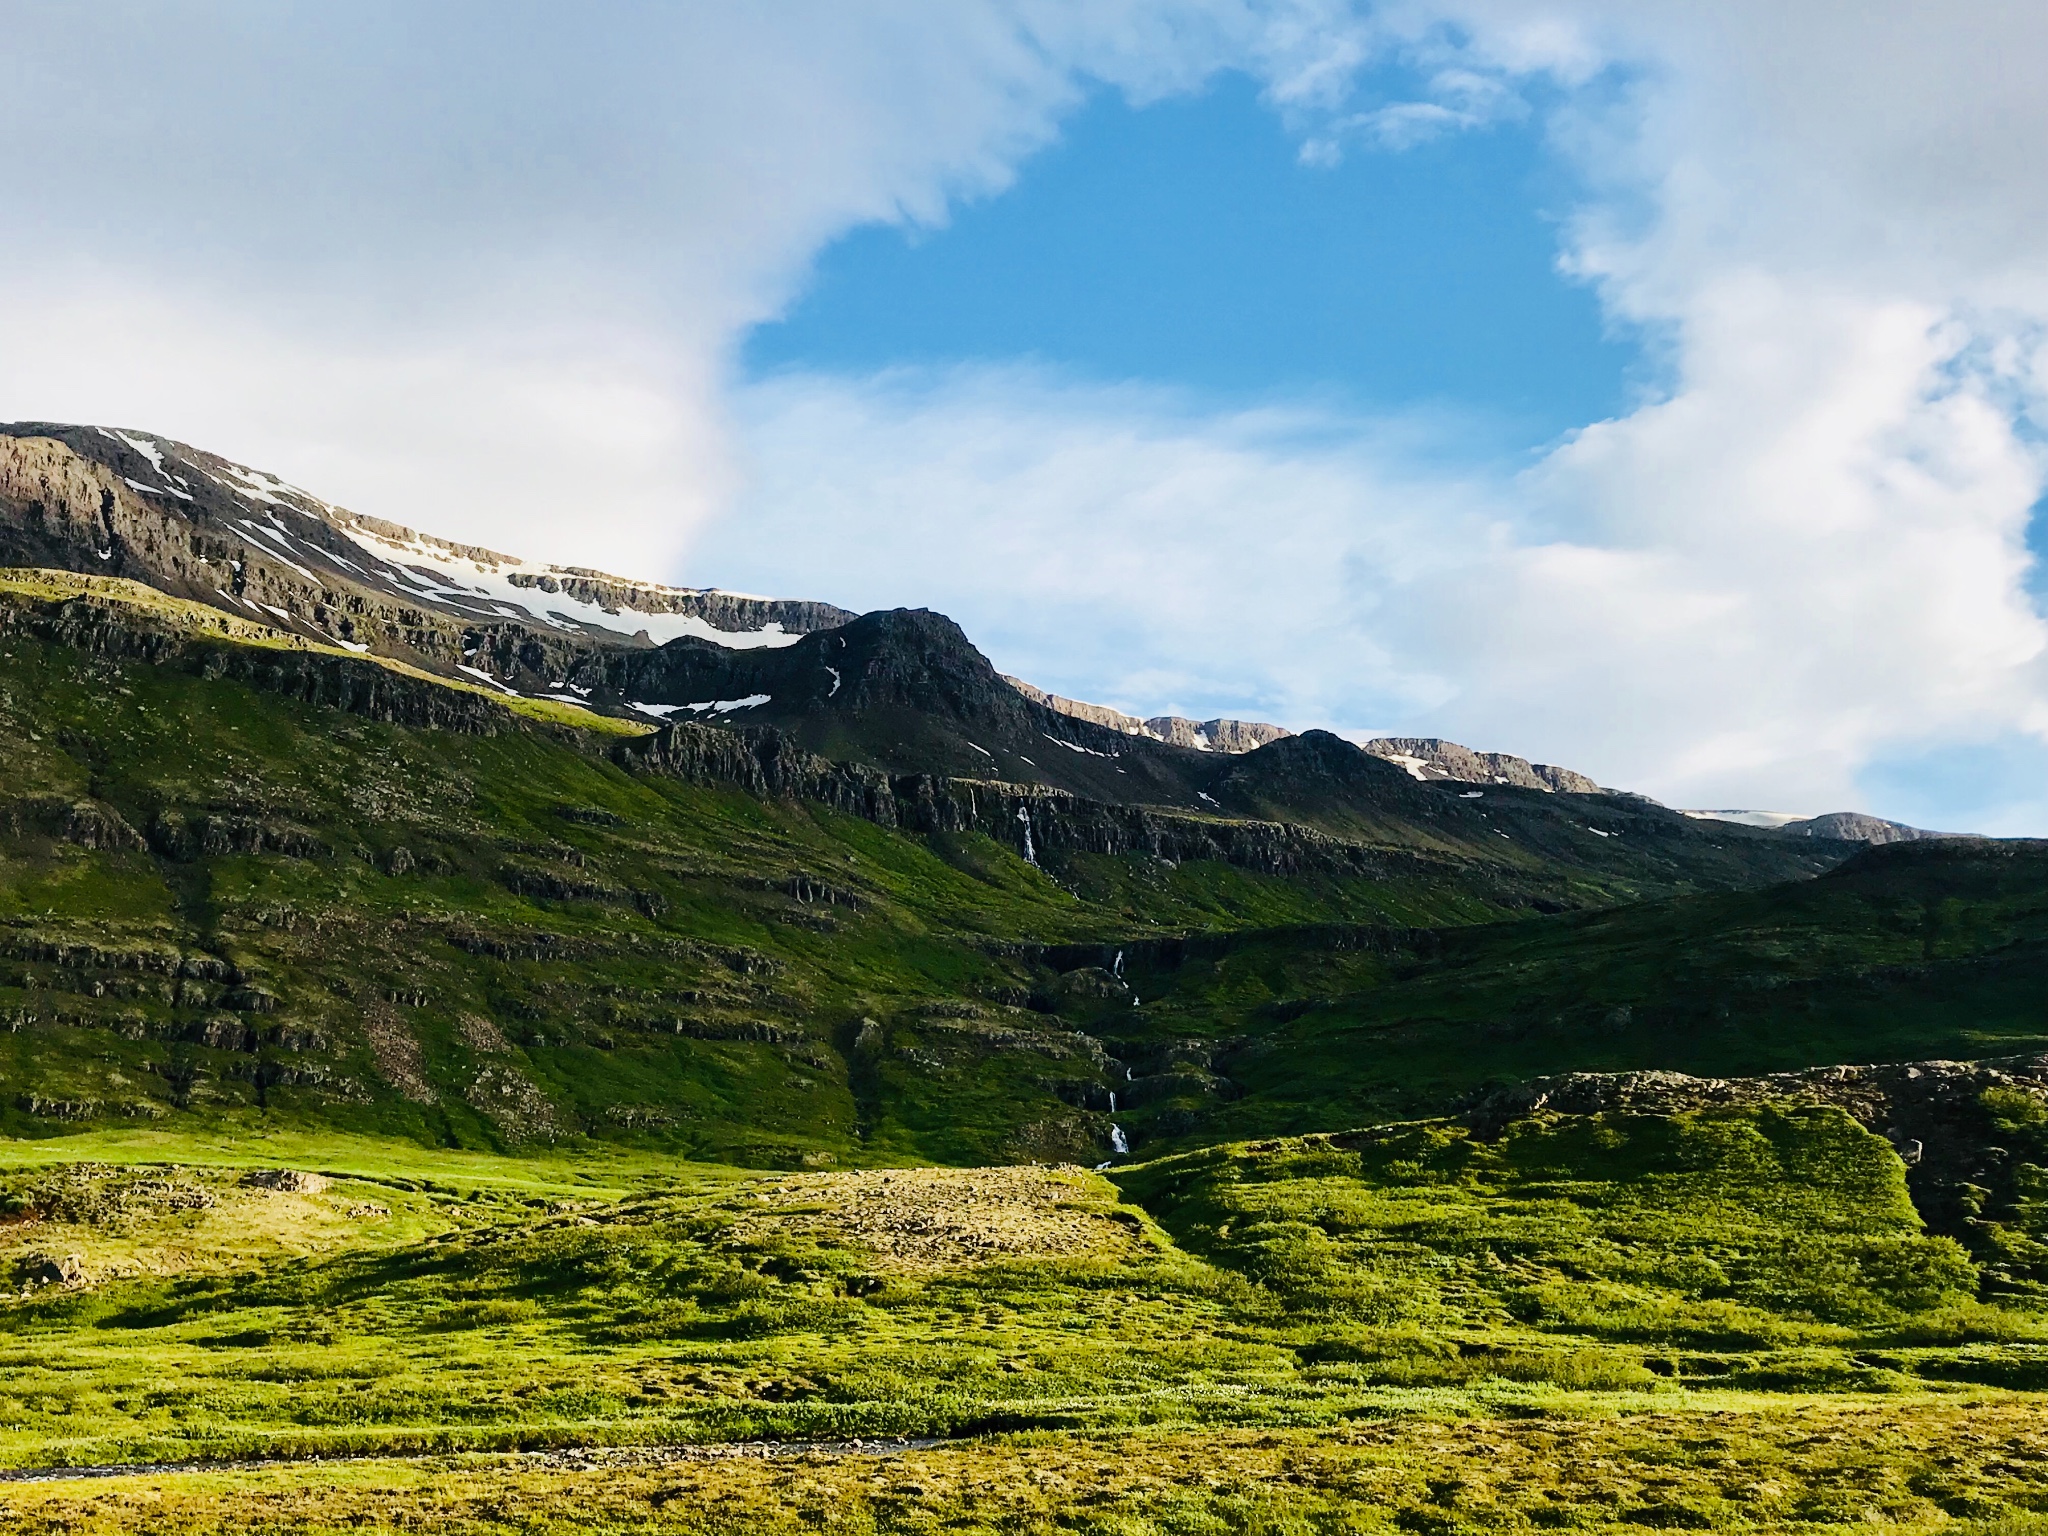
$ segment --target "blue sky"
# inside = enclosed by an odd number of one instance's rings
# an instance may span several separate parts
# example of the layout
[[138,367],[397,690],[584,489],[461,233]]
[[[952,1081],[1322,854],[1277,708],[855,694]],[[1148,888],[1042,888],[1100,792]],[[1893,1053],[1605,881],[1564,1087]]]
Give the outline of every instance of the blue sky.
[[938,228],[875,223],[849,232],[821,253],[791,312],[746,336],[742,365],[753,374],[789,369],[864,373],[897,366],[1028,359],[1099,381],[1143,380],[1236,399],[1302,392],[1337,395],[1362,410],[1444,410],[1467,420],[1479,446],[1528,447],[1622,410],[1646,371],[1635,335],[1608,322],[1591,287],[1560,274],[1557,213],[1569,203],[1569,173],[1547,152],[1533,118],[1439,138],[1402,151],[1356,150],[1334,164],[1304,163],[1301,146],[1243,75],[1228,75],[1198,95],[1137,107],[1115,92],[1098,89],[1001,194],[964,203]]

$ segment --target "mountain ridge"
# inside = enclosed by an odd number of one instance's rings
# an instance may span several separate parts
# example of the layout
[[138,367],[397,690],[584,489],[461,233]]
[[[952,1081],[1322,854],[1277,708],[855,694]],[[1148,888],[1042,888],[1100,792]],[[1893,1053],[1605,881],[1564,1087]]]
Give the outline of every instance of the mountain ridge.
[[166,437],[99,427],[27,422],[0,425],[0,536],[9,548],[9,563],[125,577],[328,643],[392,654],[439,671],[459,671],[476,633],[512,628],[559,641],[647,646],[662,631],[736,645],[776,645],[853,617],[829,604],[661,586],[580,568],[533,563],[346,511],[271,476]]
[[[161,436],[112,429],[31,422],[0,426],[0,560],[126,578],[331,648],[384,657],[492,691],[657,724],[681,717],[729,728],[770,725],[805,749],[888,771],[1049,786],[1095,801],[1294,819],[1340,838],[1384,839],[1396,825],[1458,826],[1464,843],[1520,835],[1484,825],[1488,812],[1433,796],[1419,799],[1347,763],[1349,804],[1331,798],[1327,770],[1350,753],[1395,767],[1417,786],[1461,784],[1616,799],[1584,774],[1432,738],[1381,738],[1359,748],[1259,755],[1298,736],[1265,722],[1134,716],[1057,696],[997,672],[949,619],[917,609],[856,616],[829,604],[660,586],[575,567],[536,564],[338,508],[269,475]],[[1286,764],[1308,767],[1320,788],[1282,786]],[[1841,827],[1877,825],[1854,819],[1803,834],[1838,844]],[[1262,766],[1246,774],[1228,765],[1257,758]]]

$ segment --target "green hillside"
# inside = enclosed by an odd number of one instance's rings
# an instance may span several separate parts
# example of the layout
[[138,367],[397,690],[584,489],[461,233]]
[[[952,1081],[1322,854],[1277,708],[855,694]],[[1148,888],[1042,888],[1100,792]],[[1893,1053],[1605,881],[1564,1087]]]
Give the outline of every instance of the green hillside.
[[429,1144],[511,1147],[593,1136],[752,1162],[869,1157],[953,1160],[1107,1156],[1106,1061],[1096,1041],[1027,1006],[1050,973],[1022,958],[1035,946],[1122,937],[1141,902],[1138,932],[1336,920],[1460,921],[1499,913],[1468,890],[1423,878],[1270,877],[1218,864],[1162,869],[1155,860],[1081,860],[1058,879],[980,834],[912,837],[815,806],[627,773],[606,754],[616,728],[527,722],[470,692],[465,730],[421,730],[364,718],[221,675],[210,654],[176,668],[16,633],[0,640],[0,727],[14,743],[0,816],[0,1055],[8,1086],[0,1129],[37,1135],[88,1123],[237,1115],[415,1137]]
[[[1072,1470],[1117,1444],[1125,1524],[1081,1529],[1182,1531],[1171,1488],[1191,1457],[1241,1491],[1242,1529],[1627,1529],[1645,1524],[1775,1530],[2026,1513],[2048,1489],[2027,1461],[1982,1450],[1986,1429],[2011,1436],[2048,1371],[2048,1313],[1978,1298],[1978,1269],[1956,1243],[1924,1234],[1891,1148],[1835,1109],[1767,1107],[1703,1115],[1527,1118],[1488,1142],[1443,1122],[1203,1150],[1107,1178],[1059,1167],[753,1173],[626,1152],[497,1156],[314,1133],[215,1137],[142,1129],[0,1145],[0,1210],[0,1258],[31,1284],[0,1310],[0,1463],[31,1466],[329,1458],[319,1478],[171,1472],[21,1492],[0,1529],[236,1527],[258,1503],[276,1518],[357,1507],[379,1524],[479,1486],[529,1491],[470,1529],[726,1530],[791,1528],[1024,1530],[1020,1456]],[[720,1504],[648,1505],[643,1469],[688,1479],[693,1446],[762,1439],[822,1446],[800,1470],[811,1503],[731,1466]],[[867,1470],[922,1485],[947,1452],[894,1452],[889,1436],[954,1442],[978,1470],[935,1500],[875,1504]],[[1569,1470],[1512,1440],[1516,1422],[1570,1435],[1606,1468]],[[1514,1477],[1445,1475],[1442,1447],[1479,1440],[1514,1458]],[[624,1479],[578,1514],[567,1481],[528,1485],[527,1472],[606,1466]],[[1869,1457],[1842,1466],[1828,1447],[1881,1427]],[[389,1457],[453,1454],[391,1487]],[[537,1461],[535,1452],[617,1446],[614,1461]],[[1314,1525],[1258,1525],[1259,1511],[1319,1512]],[[621,1486],[641,1502],[586,1526]],[[1769,1466],[1730,1483],[1716,1468]]]
[[[2041,1066],[1933,1068],[1760,1082],[1753,1075],[1845,1063],[2018,1056],[2048,1047],[2048,848],[1948,841],[1869,850],[1816,877],[1766,884],[1770,848],[1619,804],[1598,850],[1566,797],[1495,803],[1530,846],[1483,858],[1427,825],[1359,843],[1270,822],[797,759],[783,740],[683,727],[657,738],[561,702],[512,701],[119,585],[26,574],[0,601],[0,1468],[202,1462],[211,1467],[5,1488],[0,1531],[302,1529],[1184,1533],[1642,1529],[2022,1531],[2048,1504],[2038,1394],[2048,1387],[2048,1095]],[[1349,760],[1312,741],[1273,782],[1340,796]],[[1556,1093],[1523,1080],[1644,1068],[1745,1080],[1593,1079]],[[1041,814],[1032,843],[995,822],[1016,805]],[[938,829],[963,804],[1001,832]]]
[[[1511,922],[1404,934],[1327,930],[1240,933],[1193,944],[1131,947],[1124,976],[1143,1009],[1104,1007],[1081,1015],[1125,1059],[1152,1067],[1123,1099],[1138,1130],[1170,1137],[1266,1134],[1444,1111],[1492,1084],[1565,1071],[1672,1070],[1707,1076],[1751,1075],[1833,1063],[1988,1057],[2048,1050],[2048,845],[1954,841],[1876,847],[1814,881]],[[1202,1089],[1217,1074],[1229,1080],[1223,1094]]]

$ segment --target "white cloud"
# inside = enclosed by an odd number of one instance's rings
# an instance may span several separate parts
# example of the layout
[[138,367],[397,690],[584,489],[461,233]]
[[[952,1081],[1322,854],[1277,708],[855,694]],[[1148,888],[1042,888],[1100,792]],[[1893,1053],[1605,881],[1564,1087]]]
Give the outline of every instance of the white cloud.
[[[16,0],[0,50],[0,129],[17,176],[0,276],[0,418],[119,420],[267,465],[346,503],[472,540],[583,562],[664,567],[729,488],[721,381],[734,337],[784,303],[819,245],[861,220],[942,220],[954,199],[998,190],[1096,77],[1147,99],[1194,83],[1303,6],[1157,0],[917,0],[875,6],[811,0],[769,7],[680,6],[637,0],[602,7],[323,5],[307,0],[114,0],[90,7]],[[1275,57],[1309,70],[1322,30],[1306,25]]]
[[1205,413],[1164,392],[1076,384],[1031,371],[965,368],[857,381],[791,376],[752,387],[737,397],[750,479],[739,509],[692,554],[692,570],[737,572],[741,582],[781,579],[856,607],[929,606],[960,616],[998,665],[1053,688],[1150,713],[1171,709],[1273,716],[1298,723],[1357,724],[1362,709],[1411,711],[1442,701],[1450,691],[1424,658],[1396,663],[1404,643],[1374,606],[1484,533],[1489,510],[1482,491],[1420,466],[1442,434],[1426,422],[1361,424],[1305,409]]

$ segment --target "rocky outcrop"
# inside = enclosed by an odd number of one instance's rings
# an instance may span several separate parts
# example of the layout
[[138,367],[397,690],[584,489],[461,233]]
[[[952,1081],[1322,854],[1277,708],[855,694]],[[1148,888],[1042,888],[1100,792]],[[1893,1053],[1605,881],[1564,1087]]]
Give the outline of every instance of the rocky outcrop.
[[736,788],[758,797],[810,800],[886,827],[899,824],[890,778],[878,770],[857,765],[834,762],[801,750],[782,733],[771,729],[737,732],[679,722],[650,736],[619,744],[613,756],[630,771],[667,777],[709,787]]
[[209,678],[236,682],[271,693],[387,723],[485,736],[526,727],[518,717],[483,695],[398,671],[370,659],[333,654],[290,642],[262,645],[243,643],[226,624],[218,634],[89,596],[42,598],[0,591],[0,635],[17,635],[111,658],[142,661]]
[[1175,715],[1148,718],[1144,723],[1147,734],[1158,740],[1173,745],[1229,754],[1247,753],[1291,735],[1289,731],[1271,724],[1222,718],[1197,722]]
[[0,833],[16,837],[38,835],[93,850],[106,851],[141,850],[144,840],[113,808],[99,802],[56,795],[37,795],[0,799]]
[[1779,829],[1782,835],[1879,844],[1963,835],[1934,832],[1858,812],[1837,812],[1786,823]]
[[1221,718],[1198,722],[1180,716],[1161,716],[1142,719],[1114,709],[1049,693],[1006,673],[1001,680],[1032,701],[1071,718],[1083,720],[1131,736],[1145,736],[1177,747],[1231,754],[1249,752],[1292,734],[1283,728],[1270,724]]
[[1428,862],[1420,856],[1344,842],[1297,825],[1189,814],[1161,807],[1107,803],[1040,786],[922,774],[890,776],[874,769],[828,760],[797,748],[784,733],[770,728],[733,732],[679,722],[647,738],[620,743],[613,754],[630,771],[665,775],[708,786],[740,788],[752,794],[817,801],[865,820],[922,834],[980,832],[1034,861],[1063,854],[1144,855],[1174,863],[1207,858],[1267,874],[1323,872],[1374,878]]
[[22,423],[0,426],[0,563],[124,577],[316,640],[353,645],[451,673],[477,648],[476,631],[521,630],[569,652],[607,646],[648,647],[650,627],[672,634],[676,617],[693,621],[701,634],[752,645],[842,624],[854,616],[829,604],[762,599],[708,589],[671,588],[579,568],[538,565],[347,512],[266,475],[169,439],[65,424]]
[[1932,1231],[1957,1237],[1973,1249],[1993,1286],[2040,1290],[2048,1272],[2027,1263],[2014,1264],[2015,1247],[1999,1230],[2011,1222],[2030,1225],[2034,1187],[2048,1173],[2036,1161],[2048,1147],[2048,1054],[1979,1060],[1832,1066],[1742,1078],[1701,1078],[1673,1072],[1571,1073],[1486,1091],[1468,1104],[1460,1115],[1482,1135],[1498,1136],[1512,1121],[1536,1114],[1666,1114],[1773,1104],[1825,1104],[1840,1109],[1891,1143],[1901,1156],[1916,1206]]
[[1735,1107],[1775,1102],[1829,1103],[1843,1109],[1863,1123],[1880,1129],[1915,1111],[1974,1098],[1988,1087],[2021,1085],[2048,1098],[2048,1053],[1977,1061],[1935,1061],[1822,1067],[1750,1077],[1706,1078],[1666,1071],[1611,1073],[1577,1072],[1539,1078],[1488,1091],[1468,1105],[1462,1115],[1477,1127],[1496,1130],[1513,1119],[1544,1112],[1579,1115],[1605,1113],[1669,1114],[1712,1107]]
[[1574,771],[1499,753],[1477,752],[1450,741],[1434,738],[1378,738],[1365,743],[1365,751],[1405,768],[1417,780],[1448,780],[1478,784],[1504,784],[1533,789],[1578,794],[1600,794],[1606,792],[1593,780]]

